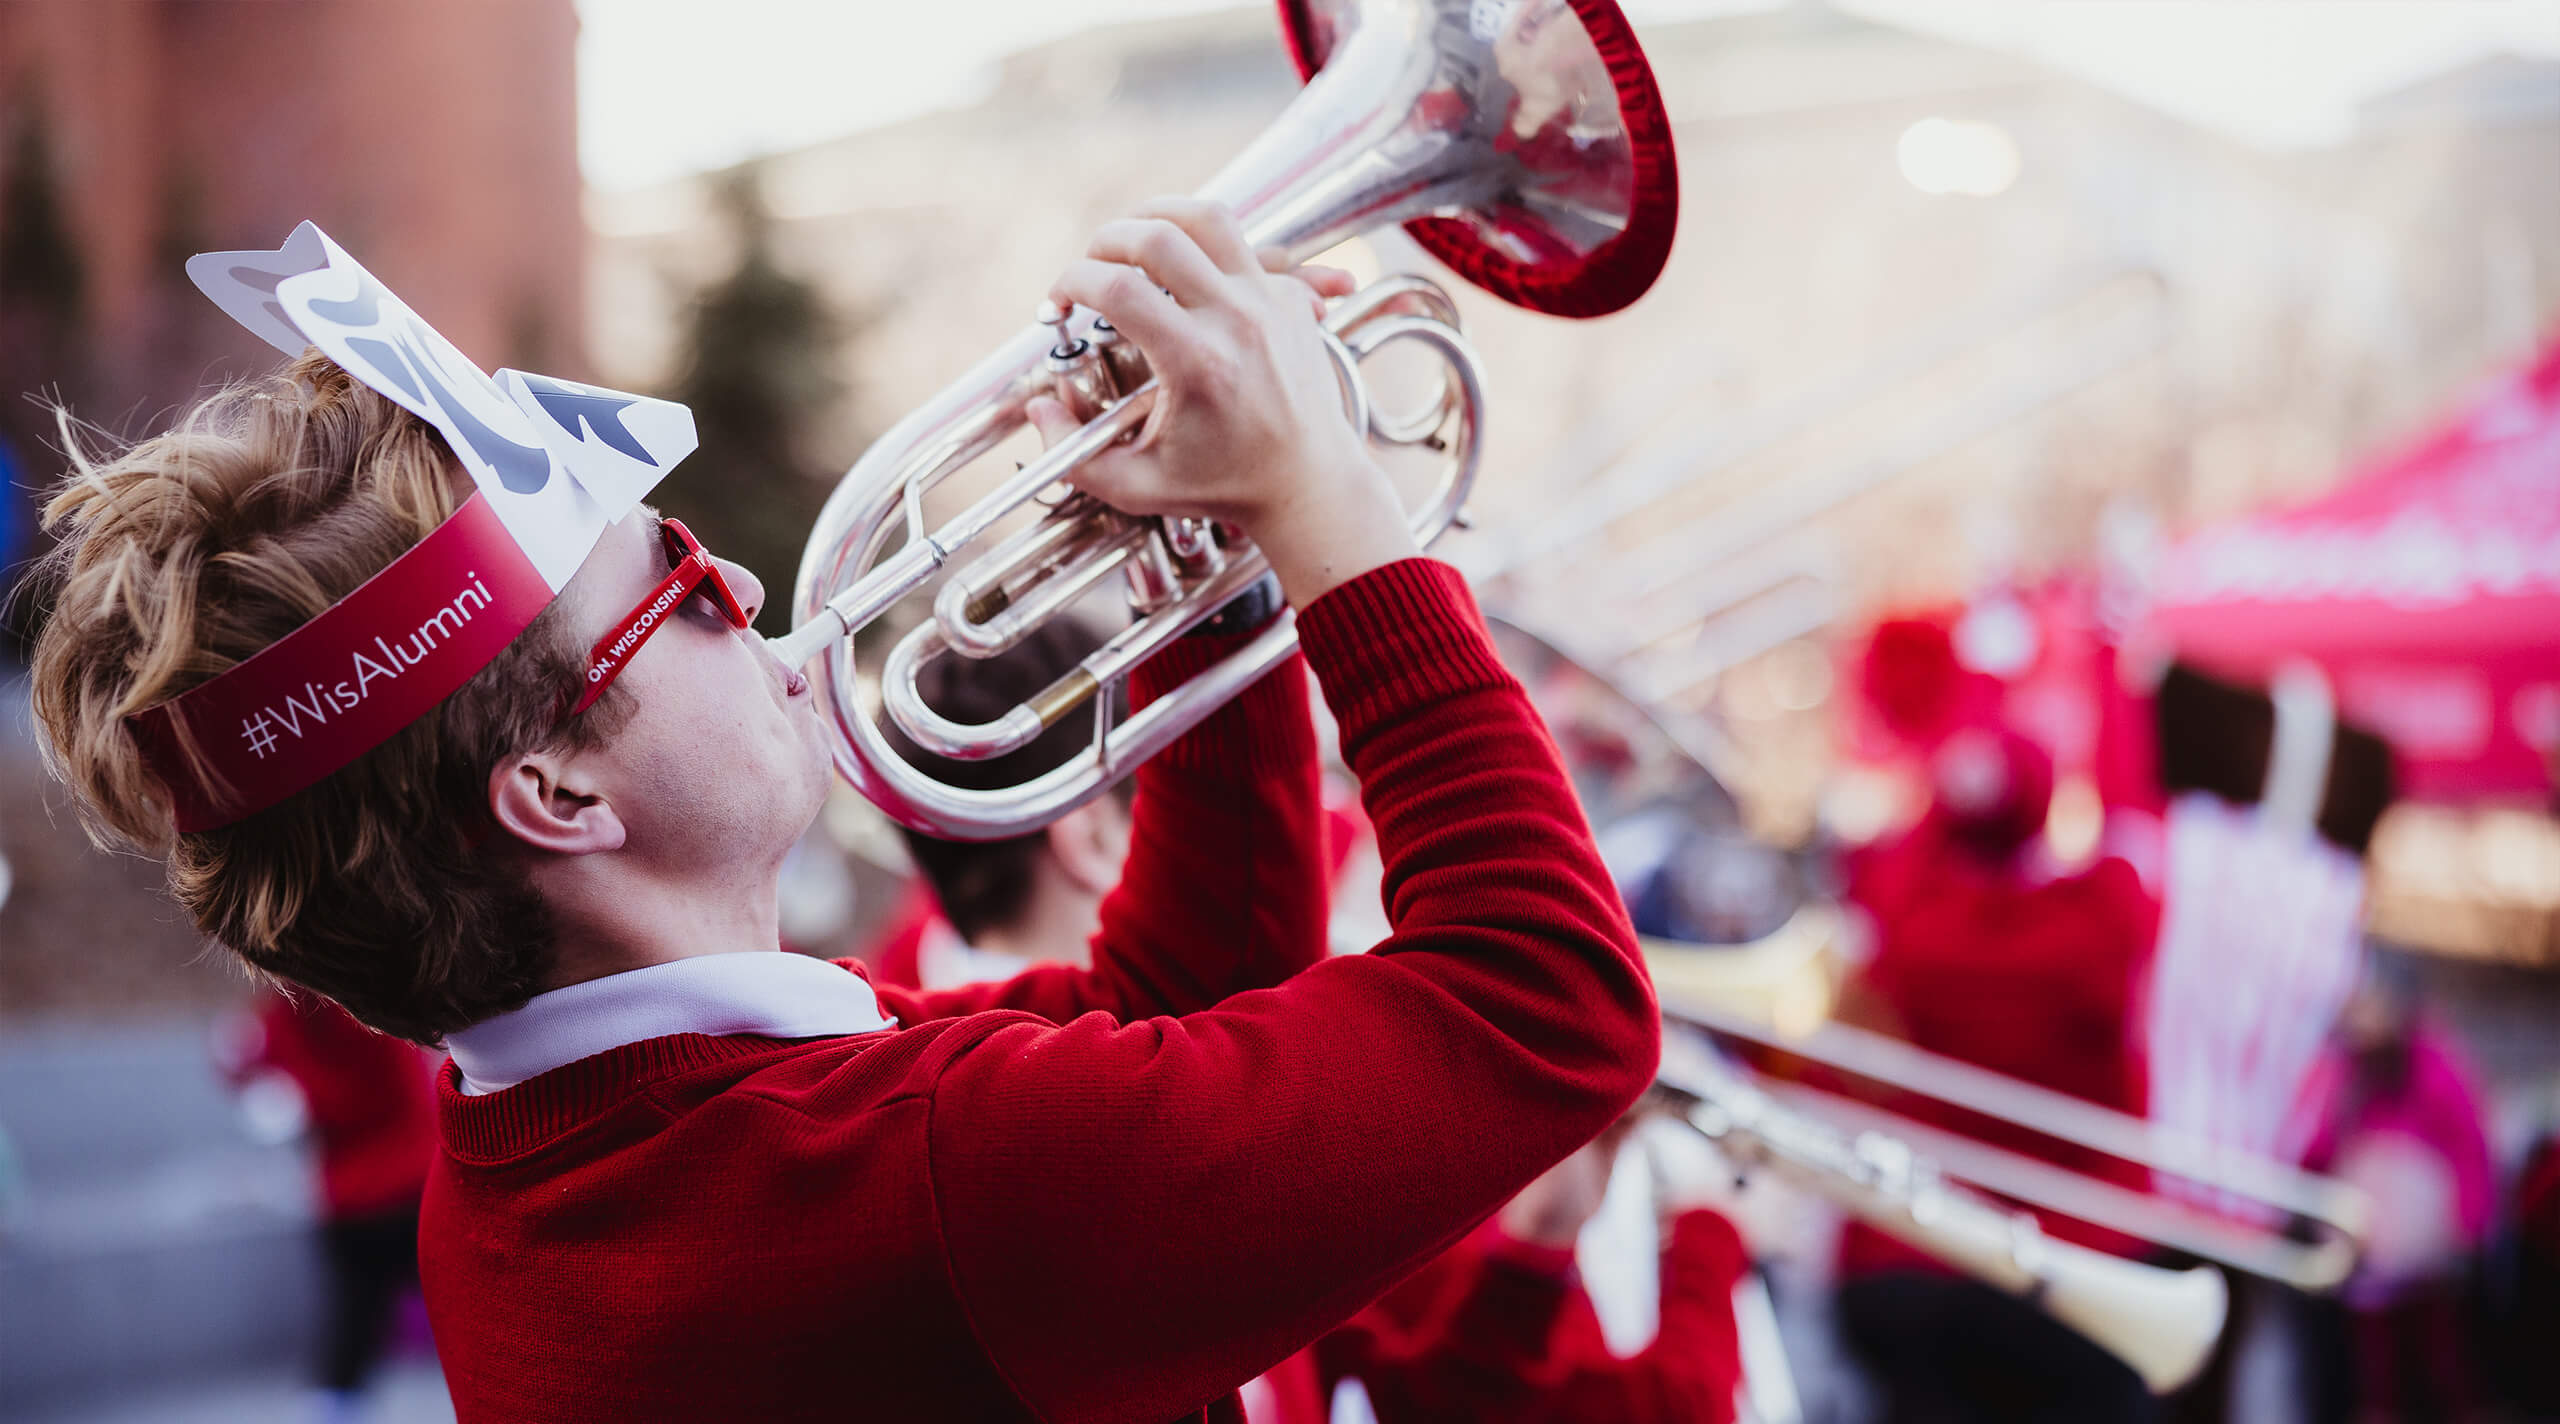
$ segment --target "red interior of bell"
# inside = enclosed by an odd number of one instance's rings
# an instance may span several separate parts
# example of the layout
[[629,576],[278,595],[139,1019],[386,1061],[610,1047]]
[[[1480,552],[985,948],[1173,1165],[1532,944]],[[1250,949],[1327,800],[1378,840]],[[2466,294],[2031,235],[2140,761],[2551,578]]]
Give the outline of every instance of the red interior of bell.
[[[1630,25],[1612,0],[1567,0],[1604,61],[1613,82],[1634,165],[1633,197],[1627,229],[1588,254],[1536,262],[1518,260],[1489,246],[1465,223],[1448,219],[1419,219],[1406,224],[1407,231],[1430,253],[1467,280],[1515,304],[1552,315],[1578,317],[1602,316],[1631,304],[1647,290],[1663,268],[1672,243],[1678,208],[1677,175],[1670,125],[1653,78]],[[1277,0],[1281,22],[1293,60],[1304,80],[1319,68],[1313,23],[1303,0]]]

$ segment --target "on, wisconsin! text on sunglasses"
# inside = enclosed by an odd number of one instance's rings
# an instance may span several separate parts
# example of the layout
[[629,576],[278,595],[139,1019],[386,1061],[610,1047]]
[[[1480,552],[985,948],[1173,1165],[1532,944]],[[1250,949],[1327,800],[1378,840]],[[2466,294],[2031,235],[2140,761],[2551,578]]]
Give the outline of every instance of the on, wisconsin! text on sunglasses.
[[588,658],[582,688],[563,718],[578,715],[594,704],[652,635],[676,616],[687,598],[699,595],[728,626],[742,631],[750,626],[750,617],[707,551],[679,519],[662,519],[657,527],[671,568],[669,574],[633,609],[595,644]]

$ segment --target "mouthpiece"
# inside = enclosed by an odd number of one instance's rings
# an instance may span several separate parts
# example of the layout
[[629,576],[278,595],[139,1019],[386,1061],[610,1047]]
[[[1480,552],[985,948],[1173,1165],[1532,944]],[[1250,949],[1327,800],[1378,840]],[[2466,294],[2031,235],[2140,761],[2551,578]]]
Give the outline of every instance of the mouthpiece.
[[832,641],[847,636],[850,630],[844,619],[831,608],[820,610],[818,615],[783,635],[766,640],[766,649],[797,677],[810,660]]

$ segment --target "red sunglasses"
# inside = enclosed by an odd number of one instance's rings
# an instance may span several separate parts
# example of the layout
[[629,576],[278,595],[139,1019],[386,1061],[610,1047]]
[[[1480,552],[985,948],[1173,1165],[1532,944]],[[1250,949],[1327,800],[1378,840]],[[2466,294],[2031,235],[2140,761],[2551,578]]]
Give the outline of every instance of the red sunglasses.
[[577,716],[595,703],[648,639],[679,612],[686,599],[699,594],[731,629],[745,630],[752,619],[703,546],[679,520],[662,519],[657,527],[672,570],[632,612],[594,645],[586,665],[583,690],[563,716]]

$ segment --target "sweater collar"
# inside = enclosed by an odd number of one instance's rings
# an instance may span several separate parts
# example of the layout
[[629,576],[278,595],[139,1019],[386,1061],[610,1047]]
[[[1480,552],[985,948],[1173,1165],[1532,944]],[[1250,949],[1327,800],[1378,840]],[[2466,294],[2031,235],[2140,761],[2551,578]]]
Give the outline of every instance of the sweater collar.
[[706,955],[630,970],[536,995],[523,1006],[447,1035],[446,1044],[468,1095],[493,1093],[570,1064],[633,1043],[682,1034],[790,1039],[859,1034],[895,1027],[864,978],[840,965],[792,953],[775,951]]

